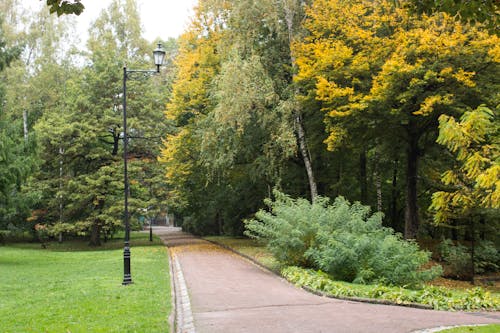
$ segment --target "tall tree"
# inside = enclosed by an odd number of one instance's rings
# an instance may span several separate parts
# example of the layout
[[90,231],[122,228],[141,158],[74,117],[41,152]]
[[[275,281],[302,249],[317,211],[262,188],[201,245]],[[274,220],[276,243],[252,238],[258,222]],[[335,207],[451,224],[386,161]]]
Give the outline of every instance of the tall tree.
[[[216,76],[220,69],[220,54],[218,46],[225,20],[224,15],[225,2],[211,1],[201,1],[196,9],[195,16],[190,27],[179,39],[179,52],[176,58],[175,63],[177,70],[175,83],[172,88],[172,94],[165,113],[168,121],[172,122],[177,129],[166,137],[160,160],[166,168],[166,178],[170,188],[169,202],[173,209],[185,216],[185,227],[189,229],[189,220],[193,221],[191,231],[199,233],[206,233],[209,229],[216,230],[216,220],[221,220],[220,213],[220,203],[214,194],[218,191],[218,184],[211,181],[208,170],[200,161],[201,137],[198,132],[199,123],[213,110],[214,106],[210,90]],[[207,191],[213,194],[207,197]]]
[[[21,183],[26,179],[29,169],[28,164],[24,155],[24,146],[17,135],[15,128],[6,116],[5,103],[0,103],[0,217],[0,227],[5,228],[7,223],[13,220],[12,216],[15,216],[18,206],[15,199],[15,194],[20,188]],[[7,43],[4,37],[2,19],[0,15],[0,72],[2,72],[12,61],[18,57],[20,53],[20,49],[16,47],[7,47]],[[4,101],[5,87],[2,80],[0,83],[0,101]]]
[[[46,217],[53,230],[89,233],[91,245],[99,245],[102,233],[108,235],[120,228],[123,209],[122,201],[123,191],[121,147],[122,135],[122,80],[123,66],[141,69],[151,67],[151,50],[155,47],[142,39],[139,14],[136,1],[112,1],[107,10],[103,11],[91,29],[88,44],[89,53],[88,66],[80,70],[73,68],[63,84],[64,94],[58,107],[51,109],[37,125],[37,130],[43,149],[44,164],[39,180],[44,181],[52,199],[46,198],[53,213]],[[166,98],[165,89],[158,83],[169,74],[164,74],[158,78],[147,80],[140,77],[129,81],[127,95],[129,132],[130,194],[130,213],[138,217],[142,210],[150,206],[154,195],[152,181],[157,179],[160,171],[155,167],[159,146],[167,128],[160,110]],[[56,214],[58,206],[62,202],[63,214]]]
[[318,0],[311,7],[308,12],[310,18],[306,24],[310,34],[303,42],[296,44],[300,54],[297,60],[299,67],[298,80],[315,86],[313,97],[322,102],[322,109],[326,112],[330,135],[328,142],[337,145],[351,127],[351,123],[360,124],[359,129],[376,135],[387,145],[393,144],[395,139],[406,144],[406,194],[405,237],[415,238],[419,227],[418,192],[417,184],[420,160],[426,146],[437,132],[437,120],[440,115],[460,113],[464,108],[493,100],[497,87],[493,78],[497,74],[498,66],[497,51],[498,37],[487,33],[481,26],[463,24],[444,13],[419,17],[410,15],[407,9],[397,6],[387,0],[377,3],[366,1],[351,2]]

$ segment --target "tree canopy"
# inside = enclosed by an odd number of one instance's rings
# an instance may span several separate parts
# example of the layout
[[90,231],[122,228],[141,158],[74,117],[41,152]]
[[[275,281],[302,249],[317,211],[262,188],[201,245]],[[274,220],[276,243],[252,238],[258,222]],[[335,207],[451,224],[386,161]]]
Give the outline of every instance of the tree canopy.
[[[144,79],[138,75],[127,81],[131,222],[137,228],[140,216],[175,213],[185,229],[200,234],[244,234],[244,222],[263,207],[265,198],[274,199],[274,190],[313,202],[318,198],[343,196],[350,202],[359,202],[385,215],[382,223],[409,238],[451,236],[456,239],[475,239],[470,231],[460,227],[472,214],[484,231],[499,225],[494,216],[498,209],[497,183],[498,155],[497,148],[500,45],[497,28],[498,5],[495,1],[283,0],[199,0],[189,26],[178,39],[166,41],[168,65],[157,76]],[[154,43],[143,38],[138,4],[132,0],[114,0],[90,26],[86,52],[78,49],[69,14],[80,14],[85,1],[47,1],[42,11],[30,14],[14,0],[0,4],[3,20],[0,41],[0,96],[1,156],[0,185],[1,228],[31,229],[37,224],[45,225],[50,234],[87,235],[95,245],[122,228],[122,159],[123,147],[122,100],[123,68],[149,69]],[[485,232],[482,238],[493,238]]]

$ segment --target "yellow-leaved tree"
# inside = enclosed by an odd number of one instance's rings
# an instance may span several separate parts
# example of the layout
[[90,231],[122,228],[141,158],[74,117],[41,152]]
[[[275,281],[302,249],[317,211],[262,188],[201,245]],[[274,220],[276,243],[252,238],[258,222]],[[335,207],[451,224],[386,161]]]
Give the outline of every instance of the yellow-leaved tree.
[[[184,209],[203,212],[203,207],[193,207],[193,203],[202,206],[203,199],[210,190],[202,185],[208,184],[207,176],[208,172],[199,159],[202,139],[198,132],[198,125],[215,106],[211,93],[213,82],[220,70],[220,41],[224,32],[224,18],[228,4],[226,1],[212,0],[199,1],[190,26],[179,40],[179,51],[175,62],[177,70],[176,78],[172,88],[172,99],[168,102],[165,114],[166,118],[174,124],[176,130],[165,138],[160,158],[165,168],[166,179],[169,187],[169,205],[175,212],[182,213]],[[191,230],[199,233],[203,230]],[[211,215],[205,210],[207,216]]]
[[437,142],[447,147],[456,157],[456,163],[454,168],[443,173],[442,182],[448,189],[443,191],[433,193],[431,209],[435,213],[434,217],[435,223],[445,223],[451,219],[465,219],[469,221],[482,214],[489,209],[495,209],[497,214],[500,207],[500,126],[497,115],[491,110],[483,105],[474,110],[465,112],[458,121],[452,116],[442,115],[439,119],[440,132]]
[[307,29],[310,35],[295,45],[299,70],[296,79],[306,93],[304,98],[312,98],[320,102],[330,136],[325,142],[332,150],[343,144],[370,144],[399,149],[406,155],[406,165],[405,238],[415,238],[420,224],[418,199],[419,165],[427,150],[433,146],[438,130],[438,118],[443,114],[460,116],[467,108],[475,108],[481,104],[492,104],[497,97],[498,85],[500,39],[480,24],[466,24],[445,13],[435,13],[431,15],[414,15],[407,9],[405,1],[331,0],[316,0],[308,10]]
[[476,230],[476,220],[485,222],[487,215],[497,217],[489,220],[494,224],[487,227],[494,231],[498,230],[498,217],[500,213],[500,125],[497,115],[490,109],[482,105],[476,109],[465,112],[458,121],[452,116],[442,115],[439,119],[439,126],[440,130],[437,142],[443,145],[455,156],[456,162],[453,168],[444,172],[441,179],[446,189],[433,194],[430,209],[434,214],[434,220],[436,224],[456,223],[461,220],[463,225],[469,227],[471,243],[471,270],[473,282],[477,264],[475,256]]

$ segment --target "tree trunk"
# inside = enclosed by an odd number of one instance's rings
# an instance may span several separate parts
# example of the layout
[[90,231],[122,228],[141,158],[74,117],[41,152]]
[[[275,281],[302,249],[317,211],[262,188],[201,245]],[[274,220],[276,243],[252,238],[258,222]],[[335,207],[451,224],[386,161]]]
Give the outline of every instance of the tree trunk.
[[299,145],[300,150],[306,170],[310,189],[311,200],[313,203],[318,195],[317,186],[315,179],[311,161],[305,138],[305,133],[301,119],[302,118],[297,114],[296,119],[297,137]]
[[391,201],[391,219],[392,229],[396,229],[398,217],[397,205],[398,193],[397,185],[398,165],[398,159],[394,159],[393,170],[392,182]]
[[[317,186],[315,179],[310,156],[305,137],[305,130],[301,113],[297,105],[294,105],[295,128],[299,147],[306,170],[311,194],[311,200],[313,203],[318,195]],[[284,1],[283,5],[288,31],[289,47],[292,78],[292,82],[294,81],[296,74],[296,67],[295,56],[294,56],[291,48],[294,38],[294,19],[295,13],[293,8]],[[296,100],[297,91],[295,91],[292,100],[294,104]]]
[[221,212],[217,212],[216,216],[216,220],[218,228],[218,236],[223,235],[223,222],[222,217],[220,213]]
[[470,221],[471,229],[471,282],[474,286],[475,282],[475,263],[474,265],[475,259],[475,228],[474,217],[472,217]]
[[419,226],[419,217],[417,201],[417,187],[418,165],[419,157],[418,140],[418,136],[414,135],[409,131],[407,156],[406,189],[406,198],[405,221],[405,239],[416,239]]
[[457,241],[458,239],[458,221],[455,219],[453,219],[451,224],[452,224],[451,232],[452,238],[452,240]]
[[118,154],[119,145],[120,137],[118,133],[118,135],[114,133],[113,134],[113,148],[112,155],[115,156]]
[[[62,194],[63,184],[63,158],[64,150],[60,145],[59,150],[60,157],[59,164],[59,223],[63,224],[62,223],[63,219],[63,198]],[[61,231],[59,234],[59,238],[58,240],[61,244],[63,240],[63,236]]]
[[27,143],[28,139],[28,115],[27,110],[23,110],[23,127],[24,139]]
[[377,197],[377,211],[380,212],[382,211],[382,184],[379,167],[379,156],[377,150],[378,149],[375,149],[374,164],[374,170],[373,174]]
[[101,246],[100,236],[101,232],[101,225],[100,221],[96,221],[92,224],[91,231],[89,246]]
[[367,188],[368,190],[367,181],[367,163],[366,150],[363,150],[359,157],[360,167],[360,180],[359,178],[360,183],[361,197],[361,201],[363,204],[367,204]]

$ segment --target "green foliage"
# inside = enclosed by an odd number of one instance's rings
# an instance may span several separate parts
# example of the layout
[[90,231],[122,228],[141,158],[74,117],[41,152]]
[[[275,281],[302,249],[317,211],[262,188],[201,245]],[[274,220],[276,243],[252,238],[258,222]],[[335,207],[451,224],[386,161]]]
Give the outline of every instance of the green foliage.
[[449,269],[448,275],[457,278],[463,278],[470,275],[471,267],[471,257],[467,247],[460,244],[454,244],[450,239],[446,239],[441,242],[439,247],[439,251],[442,259],[447,265]]
[[[449,239],[444,239],[439,246],[439,251],[442,259],[446,265],[446,269],[447,275],[457,278],[462,278],[469,277],[471,273],[471,253],[469,248],[459,243],[454,243]],[[493,242],[489,241],[481,241],[474,247],[474,264],[475,273],[480,274],[491,272],[498,272],[500,267],[500,260],[498,250]]]
[[492,241],[480,241],[475,250],[474,257],[475,267],[475,271],[480,274],[490,272],[496,272],[500,271],[500,254],[498,249]]
[[[20,122],[12,119],[6,103],[8,86],[4,82],[3,76],[0,85],[0,199],[0,229],[12,228],[17,220],[26,218],[29,211],[29,206],[33,200],[33,196],[22,193],[22,187],[26,182],[29,177],[36,168],[36,160],[34,157],[35,144],[33,137],[27,138],[23,138],[18,130]],[[0,73],[19,57],[21,50],[19,47],[8,47],[6,39],[4,37],[2,15],[0,15]]]
[[[29,128],[35,130],[42,166],[29,183],[29,192],[39,195],[38,203],[32,206],[31,224],[44,224],[51,235],[62,233],[81,236],[90,236],[92,245],[99,245],[101,236],[110,237],[122,227],[123,211],[123,165],[122,152],[123,124],[122,101],[123,67],[125,63],[135,69],[146,69],[151,67],[151,51],[154,47],[141,36],[140,18],[136,1],[112,1],[107,11],[102,12],[91,27],[84,67],[57,59],[48,61],[54,57],[54,50],[48,49],[40,72],[29,83],[37,87],[33,99],[41,99],[40,113],[31,117]],[[168,128],[168,123],[164,122],[161,110],[168,96],[168,87],[159,83],[171,78],[171,73],[166,71],[147,79],[142,75],[130,75],[127,86],[128,144],[130,196],[129,204],[130,220],[133,227],[138,227],[137,218],[147,208],[149,217],[154,217],[165,209],[164,201],[166,194],[162,170],[156,159],[162,139]],[[16,110],[16,100],[22,99],[17,91],[12,88],[12,109]],[[48,16],[47,30],[52,33],[55,18]],[[169,58],[175,53],[175,42],[168,41]]]
[[260,239],[266,242],[269,249],[274,256],[281,262],[287,265],[296,265],[310,267],[314,264],[307,252],[314,246],[317,240],[317,235],[322,225],[327,225],[328,219],[332,217],[327,207],[328,203],[328,199],[324,198],[319,198],[312,204],[306,199],[299,199],[295,200],[278,191],[273,191],[276,200],[266,199],[265,203],[270,208],[270,212],[262,210],[258,211],[255,215],[256,219],[245,221],[246,235],[253,238]]
[[459,0],[442,0],[438,1],[434,0],[410,0],[409,3],[417,12],[429,14],[433,12],[447,12],[465,22],[474,21],[485,22],[494,33],[498,33],[498,20],[500,8],[499,2],[495,0],[471,0],[467,1]]
[[357,283],[370,283],[374,282],[399,285],[414,285],[433,279],[441,273],[440,266],[429,269],[420,268],[429,261],[430,254],[420,250],[416,243],[403,240],[399,234],[394,234],[392,229],[382,227],[382,214],[378,213],[371,215],[369,207],[357,203],[351,204],[340,196],[330,206],[327,199],[321,197],[312,204],[303,198],[295,200],[275,190],[275,201],[267,200],[270,211],[258,211],[255,220],[246,221],[247,236],[265,240],[269,249],[278,260],[287,265],[297,265],[305,267],[315,267],[329,273],[337,279]]
[[7,43],[4,37],[3,29],[2,24],[3,26],[3,17],[4,16],[0,15],[0,72],[4,70],[12,61],[18,58],[21,52],[21,48],[17,47],[7,47]]
[[441,287],[425,286],[419,289],[411,289],[378,285],[368,285],[361,288],[357,285],[334,281],[331,276],[320,271],[316,271],[292,266],[283,269],[282,274],[286,279],[295,284],[302,287],[307,287],[317,291],[323,292],[334,297],[349,297],[372,298],[390,301],[397,304],[416,303],[430,306],[436,310],[495,310],[500,309],[500,295],[491,293],[481,288],[475,288],[465,291],[456,291]]
[[50,13],[55,13],[59,16],[66,14],[71,14],[80,15],[83,11],[85,7],[81,2],[81,0],[74,0],[70,1],[62,0],[46,0],[47,5],[50,9]]

